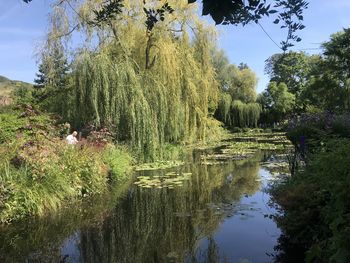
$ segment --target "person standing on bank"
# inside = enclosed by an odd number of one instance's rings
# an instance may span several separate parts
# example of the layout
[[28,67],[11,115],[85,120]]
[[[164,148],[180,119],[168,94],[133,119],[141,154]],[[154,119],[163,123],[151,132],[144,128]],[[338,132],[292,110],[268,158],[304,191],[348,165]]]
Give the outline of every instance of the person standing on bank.
[[67,136],[66,139],[66,140],[68,144],[72,144],[73,145],[77,143],[78,141],[76,137],[78,133],[76,132],[78,131],[73,131],[73,133]]

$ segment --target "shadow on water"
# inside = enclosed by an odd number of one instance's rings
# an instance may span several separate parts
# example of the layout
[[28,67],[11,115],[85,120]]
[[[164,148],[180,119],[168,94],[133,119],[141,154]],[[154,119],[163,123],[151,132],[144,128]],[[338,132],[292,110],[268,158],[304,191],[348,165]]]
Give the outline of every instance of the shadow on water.
[[[269,197],[265,190],[270,173],[259,164],[267,157],[260,153],[249,159],[217,165],[202,165],[198,163],[197,153],[189,164],[169,170],[178,173],[191,173],[190,179],[174,189],[164,188],[159,189],[143,188],[128,182],[108,195],[94,199],[82,207],[78,205],[65,209],[62,213],[44,219],[27,221],[0,229],[0,262],[7,262],[271,262],[273,250],[280,232],[274,222],[267,215],[275,212],[267,205]],[[157,176],[170,171],[145,171],[134,176]]]

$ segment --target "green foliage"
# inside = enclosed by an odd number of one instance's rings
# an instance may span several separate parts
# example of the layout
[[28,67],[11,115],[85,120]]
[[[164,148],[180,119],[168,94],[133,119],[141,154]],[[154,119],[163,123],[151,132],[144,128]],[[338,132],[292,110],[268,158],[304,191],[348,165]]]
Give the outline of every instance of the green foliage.
[[242,102],[248,103],[255,102],[257,97],[256,92],[256,88],[258,80],[255,73],[249,68],[240,68],[242,69],[235,70],[232,72],[231,81],[231,85],[228,91],[229,91],[231,95],[234,99],[244,101]]
[[[198,21],[194,12],[181,2],[175,5],[179,7],[175,12],[168,14],[166,19],[173,19],[171,24],[157,23],[152,30],[146,34],[141,21],[145,16],[140,10],[141,2],[131,2],[130,6],[135,17],[139,17],[140,21],[133,19],[131,15],[121,15],[125,21],[115,20],[113,25],[108,25],[102,28],[96,28],[90,25],[86,25],[86,30],[102,34],[112,34],[113,37],[102,39],[97,49],[78,48],[73,51],[74,55],[72,66],[71,82],[62,94],[63,105],[59,104],[62,110],[58,112],[76,128],[80,128],[87,124],[94,124],[97,128],[106,127],[116,135],[115,140],[128,144],[140,160],[156,160],[161,158],[164,152],[163,146],[167,143],[182,143],[186,144],[207,140],[207,121],[217,105],[217,87],[214,70],[210,58],[210,52],[214,39],[213,35],[208,33],[209,27]],[[169,28],[175,26],[181,26],[184,22],[192,24],[197,33],[189,40],[188,28],[183,26],[178,34],[174,35]],[[83,3],[79,8],[85,14],[90,16],[93,11],[92,6],[87,3]],[[78,15],[75,19],[84,19]],[[86,48],[86,43],[81,44]],[[96,40],[91,40],[91,44]]]
[[[70,200],[77,197],[102,192],[106,184],[105,176],[101,170],[101,161],[98,155],[89,150],[80,150],[64,145],[58,145],[57,141],[54,146],[36,145],[40,150],[31,149],[25,150],[20,150],[18,154],[20,155],[24,163],[17,168],[9,164],[9,160],[2,160],[1,165],[1,184],[4,189],[5,194],[1,199],[1,205],[0,222],[6,223],[33,215],[42,216],[47,213],[57,210],[62,204],[64,200]],[[50,147],[56,147],[60,150],[55,151]],[[44,150],[45,156],[42,156]]]
[[333,115],[329,113],[323,114],[304,114],[297,118],[290,121],[288,128],[287,136],[293,143],[296,153],[301,155],[305,164],[302,170],[297,171],[285,184],[275,186],[272,193],[285,213],[276,219],[283,231],[285,238],[288,242],[284,244],[290,247],[298,247],[306,253],[305,258],[306,262],[348,262],[350,254],[349,239],[349,218],[350,210],[349,206],[350,196],[348,192],[350,171],[348,164],[350,160],[348,153],[350,145],[350,120],[348,115]]
[[323,147],[324,143],[331,139],[338,138],[350,138],[350,120],[348,114],[340,115],[333,115],[329,113],[320,113],[318,114],[304,114],[297,118],[291,119],[288,125],[287,130],[287,136],[298,150],[300,149],[300,140],[303,136],[303,138],[305,145],[311,153],[319,151],[323,151],[327,150]]
[[324,53],[328,66],[333,72],[339,80],[343,82],[343,85],[350,77],[350,49],[349,45],[350,41],[350,28],[344,28],[343,31],[335,33],[336,34],[331,35],[331,39],[327,42],[323,43],[322,47],[324,48]]
[[348,53],[348,48],[350,41],[350,33],[349,29],[344,29],[343,31],[333,34],[330,40],[322,45],[323,50],[324,48],[323,56],[316,59],[314,59],[314,66],[310,75],[308,86],[303,95],[303,99],[309,104],[321,109],[330,110],[337,112],[349,111],[350,107],[350,70],[349,72],[350,59]]
[[221,92],[215,115],[216,118],[221,121],[227,126],[232,128],[237,127],[256,127],[260,116],[261,107],[256,103],[254,103],[256,99],[256,92],[257,78],[254,72],[246,65],[242,64],[238,67],[232,64],[229,64],[228,58],[222,50],[218,51],[214,49],[212,52],[213,64],[215,69]]
[[31,88],[25,87],[21,86],[23,87],[16,87],[11,94],[17,104],[19,103],[22,104],[30,104],[33,100],[33,89]]
[[1,157],[0,164],[0,223],[7,223],[29,216],[43,216],[56,210],[66,202],[105,191],[109,178],[108,173],[115,179],[122,178],[131,168],[131,158],[125,149],[110,145],[105,148],[100,149],[87,145],[83,148],[79,148],[72,145],[68,145],[58,137],[59,129],[48,115],[40,114],[30,106],[26,106],[25,111],[16,111],[0,114],[0,153]]
[[[265,70],[270,76],[271,83],[276,82],[277,87],[282,83],[286,84],[289,92],[295,96],[295,103],[293,107],[293,112],[297,113],[306,112],[321,112],[325,110],[341,113],[348,111],[350,108],[350,70],[349,72],[350,59],[348,53],[349,40],[350,32],[348,28],[344,30],[332,35],[330,40],[322,44],[323,54],[309,56],[302,52],[290,52],[271,56],[266,62]],[[272,103],[268,89],[259,97],[259,102],[263,105],[264,111],[262,120],[265,122],[277,121],[278,116],[270,117],[274,114],[268,110]],[[276,110],[280,112],[277,115],[283,116],[283,106],[282,111]]]
[[306,262],[348,262],[350,259],[350,242],[349,238],[350,220],[349,216],[350,212],[349,206],[350,196],[348,190],[350,186],[349,153],[350,143],[349,139],[328,140],[325,145],[327,151],[315,153],[305,170],[292,177],[290,181],[274,190],[274,196],[279,204],[285,212],[281,217],[277,218],[278,223],[291,244],[301,247],[307,251],[306,258]]
[[272,56],[266,60],[265,72],[270,75],[270,80],[278,83],[283,82],[287,85],[288,91],[292,93],[298,97],[305,86],[307,81],[307,77],[310,69],[309,64],[309,57],[306,53],[302,52],[295,52],[291,51],[287,53],[282,53],[276,54]]
[[218,108],[216,113],[216,117],[220,120],[224,122],[227,126],[232,128],[237,127],[243,128],[248,127],[257,127],[257,124],[260,117],[261,109],[260,104],[256,103],[244,103],[239,100],[235,100],[231,102],[231,97],[229,94],[223,93],[220,102],[219,100]]
[[25,140],[29,138],[29,136],[35,136],[39,131],[43,131],[46,133],[52,133],[56,132],[52,128],[53,120],[47,115],[37,115],[38,111],[30,106],[25,106],[25,107],[12,110],[11,109],[4,113],[0,113],[0,144],[5,143],[9,143],[17,139],[21,139]]
[[262,107],[263,111],[262,120],[265,123],[271,123],[280,121],[284,119],[289,114],[293,111],[295,104],[295,95],[288,91],[286,84],[282,82],[278,84],[275,82],[270,82],[267,88],[263,93],[259,95],[258,101]]
[[242,65],[238,67],[234,64],[230,64],[228,59],[226,55],[222,50],[218,50],[214,49],[211,54],[215,70],[220,87],[222,91],[230,94],[233,100],[240,100],[246,103],[255,102],[256,98],[256,92],[257,78],[255,73],[246,65]]
[[117,146],[110,144],[108,144],[105,148],[102,153],[102,159],[105,164],[109,167],[109,172],[112,180],[119,180],[123,178],[130,173],[131,169],[132,160],[131,156],[127,153],[127,150],[119,146],[118,148]]
[[231,126],[234,127],[242,127],[240,128],[249,127],[257,127],[257,123],[259,119],[260,115],[261,109],[260,105],[257,103],[249,103],[245,104],[238,100],[236,100],[232,102],[231,109]]
[[33,101],[46,111],[53,112],[62,116],[67,116],[68,104],[70,100],[68,91],[69,87],[69,68],[63,44],[61,39],[55,36],[62,26],[59,18],[52,16],[52,31],[49,35],[42,53],[41,63],[39,66],[39,73],[37,73],[37,78],[33,81],[35,82],[33,94]]
[[14,102],[21,103],[26,103],[30,101],[31,101],[32,84],[31,86],[31,84],[20,81],[11,80],[5,77],[1,76],[0,77],[0,108],[6,106],[13,104]]

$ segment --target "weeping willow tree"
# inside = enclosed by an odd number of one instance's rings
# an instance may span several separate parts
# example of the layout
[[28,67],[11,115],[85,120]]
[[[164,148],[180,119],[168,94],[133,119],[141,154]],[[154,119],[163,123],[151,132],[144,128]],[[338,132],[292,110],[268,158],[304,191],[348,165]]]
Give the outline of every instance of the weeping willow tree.
[[239,100],[235,100],[232,102],[231,109],[231,126],[236,127],[257,127],[257,125],[260,115],[261,111],[261,107],[259,103],[244,103]]
[[240,128],[249,127],[257,127],[258,122],[262,110],[260,104],[255,102],[245,103],[239,100],[233,100],[230,94],[226,93],[222,93],[220,99],[218,103],[218,108],[216,112],[216,117],[223,122],[227,126],[232,128],[235,127],[242,127]]
[[246,65],[241,63],[241,65],[237,67],[236,65],[229,63],[229,59],[223,50],[218,50],[214,48],[211,52],[212,59],[214,67],[218,80],[220,88],[220,94],[217,108],[214,116],[219,120],[223,122],[226,126],[231,128],[236,127],[256,127],[261,113],[261,107],[256,102],[256,86],[258,80],[254,72]]
[[[72,98],[67,107],[65,118],[71,121],[77,129],[90,122],[97,127],[108,127],[116,133],[116,140],[128,142],[139,156],[148,159],[154,159],[162,155],[162,144],[167,143],[190,143],[200,140],[206,141],[207,122],[217,105],[218,88],[209,52],[215,42],[215,32],[201,21],[197,16],[195,10],[188,5],[186,0],[180,1],[168,1],[175,11],[166,15],[164,19],[160,19],[151,30],[144,25],[148,15],[142,10],[146,5],[141,1],[126,0],[123,5],[128,12],[124,12],[103,24],[96,25],[92,22],[96,13],[104,2],[100,0],[93,1],[71,1],[69,6],[59,5],[61,16],[63,9],[70,24],[75,26],[62,27],[61,36],[66,36],[70,28],[76,28],[84,41],[80,44],[74,43],[75,48],[71,50],[72,64],[71,82],[67,98]],[[147,1],[148,8],[157,9],[164,1]]]
[[231,125],[232,124],[231,113],[232,98],[231,95],[225,92],[222,92],[220,95],[220,100],[219,98],[218,106],[216,114],[217,119],[221,120],[223,123]]

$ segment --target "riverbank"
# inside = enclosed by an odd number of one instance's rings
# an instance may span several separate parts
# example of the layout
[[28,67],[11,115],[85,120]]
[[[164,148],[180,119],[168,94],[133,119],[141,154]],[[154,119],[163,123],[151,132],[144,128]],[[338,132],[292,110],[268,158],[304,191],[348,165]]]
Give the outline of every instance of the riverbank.
[[[96,196],[70,206],[47,218],[29,218],[23,221],[8,225],[0,229],[0,235],[3,241],[0,245],[0,262],[40,261],[55,262],[65,259],[69,262],[94,262],[99,261],[150,262],[220,262],[225,260],[231,262],[258,262],[262,260],[269,262],[279,234],[273,219],[267,216],[274,212],[268,207],[269,196],[264,190],[269,182],[275,178],[265,167],[266,162],[270,163],[272,155],[259,152],[253,157],[242,160],[232,160],[216,165],[205,165],[197,158],[189,160],[182,166],[164,170],[135,172],[119,191],[120,185],[109,193]],[[137,183],[142,175],[153,179],[160,178],[172,172],[167,178],[177,178],[176,174],[189,174],[189,179],[174,187],[144,187]],[[114,194],[117,190],[121,194]]]
[[291,122],[287,135],[295,145],[295,152],[293,158],[297,169],[290,179],[276,185],[272,190],[272,196],[281,209],[282,213],[276,217],[276,221],[284,234],[280,237],[279,245],[280,253],[276,262],[291,262],[290,254],[293,254],[293,262],[350,262],[350,195],[349,191],[350,187],[350,120],[348,115],[339,116],[327,114],[319,114],[317,115],[305,116],[300,119]]
[[52,116],[40,112],[29,106],[23,106],[0,113],[0,153],[1,157],[0,164],[0,223],[10,223],[31,216],[43,216],[56,211],[66,204],[82,198],[106,191],[111,181],[119,180],[132,170],[132,158],[126,149],[112,144],[105,144],[102,148],[88,143],[81,146],[67,145],[60,135],[66,127],[56,125]]
[[[150,163],[140,163],[135,165],[130,151],[126,148],[101,140],[101,134],[94,133],[82,144],[74,146],[66,144],[63,138],[69,131],[69,126],[63,124],[57,125],[57,120],[52,116],[27,105],[15,108],[9,108],[0,112],[0,151],[2,158],[0,162],[0,185],[1,189],[0,200],[0,223],[9,223],[29,217],[36,216],[42,217],[55,212],[67,204],[90,196],[108,191],[111,182],[127,178],[132,170],[140,171],[166,169],[182,166],[190,159],[193,151],[202,151],[200,163],[207,165],[212,165],[237,159],[245,159],[251,157],[257,150],[283,150],[290,144],[285,138],[283,133],[273,133],[262,130],[253,129],[243,133],[230,134],[217,124],[220,130],[215,130],[215,138],[207,137],[208,141],[191,145],[174,145],[168,144],[163,146],[163,159]],[[221,151],[213,155],[211,152],[221,147]]]

